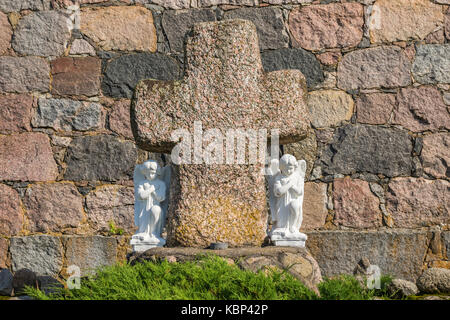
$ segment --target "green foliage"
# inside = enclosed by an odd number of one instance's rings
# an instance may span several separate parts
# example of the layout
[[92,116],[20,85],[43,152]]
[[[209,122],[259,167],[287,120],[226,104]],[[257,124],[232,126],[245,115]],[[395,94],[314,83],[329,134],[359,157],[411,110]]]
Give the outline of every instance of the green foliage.
[[321,294],[321,299],[326,300],[367,300],[373,298],[374,294],[374,291],[363,288],[359,281],[355,278],[351,276],[346,275],[342,275],[332,279],[327,279],[319,284],[319,290]]
[[193,300],[244,300],[248,299],[259,300],[366,300],[385,293],[384,288],[391,279],[388,275],[381,279],[382,290],[369,290],[361,286],[357,279],[351,276],[342,276],[331,279],[325,279],[318,287],[321,297],[317,295],[286,271],[268,270],[256,273],[249,271],[241,270],[237,265],[230,265],[224,260],[216,256],[198,257],[197,261],[180,263],[168,263],[167,261],[138,263],[132,266],[128,264],[116,265],[99,269],[95,275],[81,279],[81,288],[72,290],[60,289],[55,293],[47,295],[40,291],[30,287],[26,287],[26,293],[35,299],[82,300],[182,300],[186,299]]
[[111,220],[109,223],[109,233],[112,235],[123,235],[124,231],[122,228],[117,228],[115,225],[114,221]]
[[105,267],[98,271],[96,276],[86,278],[81,280],[81,288],[72,290],[62,289],[57,293],[46,296],[38,290],[30,288],[26,289],[27,294],[37,299],[104,300],[154,300],[186,299],[199,300],[211,300],[218,299],[231,300],[260,299],[264,300],[279,299],[318,299],[317,295],[307,288],[288,273],[273,271],[269,271],[267,275],[262,272],[256,273],[249,271],[244,271],[233,265],[228,265],[226,261],[218,257],[208,257],[196,262],[176,263],[169,263],[165,261],[158,263],[139,263],[133,266],[128,265]]

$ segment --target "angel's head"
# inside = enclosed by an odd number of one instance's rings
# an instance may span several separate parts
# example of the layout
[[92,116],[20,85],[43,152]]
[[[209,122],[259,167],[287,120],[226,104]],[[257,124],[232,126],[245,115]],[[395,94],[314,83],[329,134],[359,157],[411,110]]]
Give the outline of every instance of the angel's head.
[[296,158],[292,155],[288,154],[284,154],[280,159],[279,166],[281,172],[283,176],[288,176],[295,172],[296,169],[298,164]]
[[154,160],[148,160],[143,163],[141,168],[141,172],[145,177],[146,179],[150,180],[150,181],[155,179],[157,176],[159,172],[158,163]]

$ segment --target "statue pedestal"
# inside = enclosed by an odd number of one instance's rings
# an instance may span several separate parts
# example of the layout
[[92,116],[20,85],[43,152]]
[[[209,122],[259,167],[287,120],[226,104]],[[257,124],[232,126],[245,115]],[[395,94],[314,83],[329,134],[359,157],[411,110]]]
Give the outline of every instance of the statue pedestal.
[[307,239],[307,235],[303,233],[299,232],[294,234],[278,230],[274,230],[271,234],[270,238],[274,246],[279,246],[298,247],[303,248],[305,247],[305,243]]
[[132,245],[133,252],[143,252],[149,249],[157,247],[162,247],[164,246],[166,242],[163,238],[151,237],[145,237],[138,235],[133,235],[130,241],[131,247]]

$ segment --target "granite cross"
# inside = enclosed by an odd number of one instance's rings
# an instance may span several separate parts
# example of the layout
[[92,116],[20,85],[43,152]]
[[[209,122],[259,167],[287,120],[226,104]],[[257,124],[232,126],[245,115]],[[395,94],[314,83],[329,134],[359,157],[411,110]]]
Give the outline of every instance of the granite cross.
[[[265,73],[262,67],[256,29],[251,22],[244,20],[224,20],[219,22],[209,22],[196,24],[187,38],[185,50],[185,73],[183,79],[176,81],[143,80],[137,85],[131,105],[131,123],[137,145],[146,151],[170,153],[176,143],[170,138],[173,131],[182,128],[194,132],[194,122],[201,123],[203,130],[214,128],[225,134],[226,130],[239,128],[250,129],[279,129],[279,143],[288,143],[300,140],[306,136],[309,125],[309,119],[305,101],[307,91],[305,78],[299,70],[284,70]],[[167,245],[172,246],[206,247],[212,242],[227,242],[230,246],[261,245],[266,237],[267,221],[266,195],[264,177],[260,169],[262,164],[207,164],[203,163],[185,164],[174,165],[170,189],[170,199],[167,226]]]

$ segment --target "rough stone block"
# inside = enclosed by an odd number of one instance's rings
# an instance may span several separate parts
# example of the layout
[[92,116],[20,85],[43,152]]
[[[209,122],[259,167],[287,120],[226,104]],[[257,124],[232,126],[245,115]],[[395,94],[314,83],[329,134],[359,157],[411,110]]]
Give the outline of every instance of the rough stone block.
[[19,234],[22,229],[23,225],[23,214],[20,201],[19,194],[15,190],[8,186],[0,183],[0,227],[0,235],[5,236],[11,236]]
[[8,20],[8,16],[0,11],[0,54],[3,54],[7,52],[7,51],[11,46],[10,44],[13,32],[10,24]]
[[363,15],[363,5],[356,3],[339,3],[335,4],[314,5],[296,8],[290,12],[289,19],[289,28],[295,41],[294,44],[308,50],[320,50],[326,48],[337,48],[354,47],[362,40],[364,20]]
[[37,127],[52,128],[58,131],[70,131],[74,130],[81,131],[85,131],[98,129],[102,127],[103,117],[103,112],[102,107],[99,103],[76,101],[77,100],[61,99],[53,99],[39,98],[38,107],[35,115],[32,120],[33,127]]
[[111,109],[109,117],[109,125],[111,130],[120,135],[126,138],[133,139],[133,134],[131,129],[130,114],[130,109],[131,101],[127,99],[120,99],[122,100],[115,101]]
[[311,123],[314,128],[318,128],[333,127],[339,125],[341,122],[350,120],[352,116],[354,103],[352,97],[348,94],[342,91],[332,90],[311,91],[308,96],[308,108],[309,110]]
[[117,248],[117,241],[114,237],[92,236],[65,236],[62,238],[66,250],[65,254],[67,259],[67,266],[74,265],[78,266],[81,272],[81,276],[85,276],[94,273],[96,268],[116,264]]
[[429,86],[420,86],[422,87],[406,88],[401,88],[397,96],[397,106],[394,110],[392,124],[398,124],[414,132],[418,132],[430,130],[435,131],[441,129],[450,129],[450,119],[447,107],[444,103],[440,92],[437,88]]
[[178,80],[181,76],[181,71],[180,67],[175,59],[163,54],[157,53],[154,54],[148,53],[125,55],[113,60],[107,65],[102,84],[102,90],[104,94],[109,96],[131,98],[134,90],[139,81],[145,79],[170,80]]
[[96,231],[101,231],[105,232],[110,230],[110,223],[113,222],[115,227],[121,229],[126,233],[134,233],[135,229],[134,222],[134,191],[132,187],[114,186],[110,185],[97,188],[86,196],[86,211],[88,219]]
[[394,1],[388,0],[377,0],[374,4],[371,14],[371,22],[369,25],[369,30],[370,38],[372,43],[382,43],[400,41],[409,41],[412,39],[424,39],[430,33],[442,26],[443,22],[443,15],[441,6],[435,4],[427,0],[398,0]]
[[423,138],[423,147],[421,153],[422,162],[423,168],[425,173],[437,178],[449,178],[450,173],[449,171],[448,162],[450,158],[450,135],[447,133],[435,133],[437,134],[428,135]]
[[357,117],[357,122],[361,123],[370,124],[386,124],[388,121],[393,110],[396,105],[396,96],[393,94],[375,92],[377,93],[361,93],[356,101]]
[[325,224],[326,218],[328,214],[327,205],[327,184],[323,183],[310,182],[306,182],[304,191],[303,214],[303,222],[301,227],[301,231],[304,232],[304,230],[311,230],[323,227]]
[[381,212],[379,208],[379,200],[371,191],[368,182],[362,180],[347,178],[337,179],[333,181],[333,195],[335,215],[334,222],[337,224],[354,228],[371,228],[380,227],[382,224],[382,219]]
[[450,55],[450,44],[428,44],[426,45],[418,45],[416,48],[416,54],[412,69],[412,73],[416,81],[423,84],[450,83],[450,59],[448,58]]
[[60,12],[56,11],[43,11],[32,13],[20,19],[18,24],[15,29],[12,45],[15,51],[23,55],[46,56],[59,56],[63,54],[66,49],[71,36],[71,23],[70,19]]
[[38,275],[57,275],[61,269],[63,256],[62,247],[60,239],[57,237],[45,235],[40,235],[36,236],[12,237],[10,241],[10,249],[12,266],[13,272],[26,268],[34,272]]
[[9,250],[9,242],[8,240],[4,238],[0,238],[0,269],[4,269],[8,267],[9,265],[8,248]]
[[7,13],[14,12],[18,12],[22,10],[47,10],[51,9],[51,0],[0,0],[0,10],[1,10]]
[[341,274],[353,274],[355,268],[358,263],[363,257],[368,259],[371,264],[379,266],[382,274],[389,274],[402,279],[414,281],[419,277],[421,273],[423,260],[427,251],[427,231],[397,229],[397,230],[363,231],[317,231],[307,232],[308,238],[306,245],[308,249],[318,262],[323,276],[329,277]]
[[54,180],[58,174],[58,169],[52,153],[48,136],[41,133],[23,133],[0,137],[0,180],[27,181],[45,181]]
[[450,224],[450,182],[443,180],[427,180],[423,178],[398,178],[394,179],[389,183],[386,195],[386,210],[390,212],[396,227],[410,228],[444,224]]
[[382,174],[389,177],[404,175],[410,175],[412,168],[412,159],[411,155],[413,147],[410,136],[405,132],[401,130],[363,125],[348,125],[336,130],[332,142],[324,151],[321,158],[324,173],[329,174],[340,174],[349,175],[355,173],[360,173],[367,172],[375,174]]
[[153,23],[152,11],[140,6],[108,6],[110,7],[86,8],[82,9],[80,19],[80,28],[81,32],[98,44],[105,51],[113,50],[128,51],[148,51],[152,52],[156,51],[157,43],[156,29]]
[[110,181],[117,181],[123,179],[129,179],[132,175],[133,170],[137,159],[137,150],[133,142],[125,141],[119,141],[116,137],[107,135],[77,137],[73,139],[67,150],[67,168],[63,178],[76,181],[85,180]]
[[67,57],[59,58],[51,62],[52,82],[52,94],[63,96],[72,95],[81,96],[79,95],[90,96],[94,96],[98,94],[100,89],[100,78],[101,60],[94,57],[81,57],[77,58]]
[[0,70],[3,70],[0,74],[0,91],[18,93],[25,93],[33,91],[48,92],[50,85],[50,76],[49,65],[44,59],[37,57],[18,57],[0,56]]
[[399,47],[393,46],[378,46],[378,47],[356,50],[346,54],[338,65],[338,87],[345,90],[364,89],[369,89],[382,87],[391,88],[410,85],[411,81],[410,70],[411,64],[405,53]]
[[83,205],[81,196],[75,186],[70,183],[46,183],[42,184],[35,184],[28,187],[25,193],[23,201],[26,210],[26,214],[28,218],[30,231],[35,232],[60,232],[72,228],[78,227],[83,217]]
[[33,97],[29,95],[21,94],[11,94],[9,95],[0,95],[0,133],[4,133],[7,134],[17,132],[27,131],[31,131],[31,115],[33,104]]

